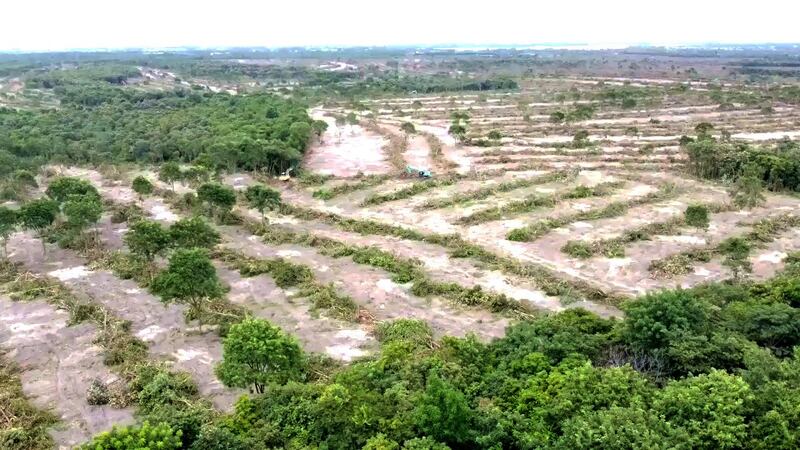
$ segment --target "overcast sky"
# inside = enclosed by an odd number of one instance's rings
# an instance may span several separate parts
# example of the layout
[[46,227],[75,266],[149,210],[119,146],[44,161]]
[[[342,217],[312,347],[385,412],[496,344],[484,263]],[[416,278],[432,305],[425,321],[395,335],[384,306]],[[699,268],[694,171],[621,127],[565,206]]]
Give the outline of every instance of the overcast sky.
[[413,0],[387,1],[325,0],[246,1],[238,0],[133,0],[120,2],[87,0],[6,0],[0,7],[0,50],[55,50],[77,48],[172,47],[179,46],[317,46],[431,44],[457,43],[472,44],[521,44],[563,42],[578,42],[604,45],[646,43],[654,44],[800,42],[800,0],[670,0],[656,1],[636,0],[575,1],[495,0],[489,1]]

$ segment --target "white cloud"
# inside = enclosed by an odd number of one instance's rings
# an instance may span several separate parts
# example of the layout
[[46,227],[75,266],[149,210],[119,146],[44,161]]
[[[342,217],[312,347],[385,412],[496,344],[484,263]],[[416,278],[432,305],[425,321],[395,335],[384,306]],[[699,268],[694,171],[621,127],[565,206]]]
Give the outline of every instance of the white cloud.
[[136,0],[118,3],[93,0],[41,0],[34,2],[4,2],[0,24],[0,49],[44,50],[49,49],[187,46],[238,46],[437,44],[446,43],[513,43],[568,42],[613,43],[800,42],[800,31],[795,22],[800,12],[800,1],[763,0],[757,3],[714,0],[645,2],[628,0],[533,2],[502,0],[490,1],[412,0],[392,2],[347,0],[329,1],[313,0],[274,2],[233,0],[207,1]]

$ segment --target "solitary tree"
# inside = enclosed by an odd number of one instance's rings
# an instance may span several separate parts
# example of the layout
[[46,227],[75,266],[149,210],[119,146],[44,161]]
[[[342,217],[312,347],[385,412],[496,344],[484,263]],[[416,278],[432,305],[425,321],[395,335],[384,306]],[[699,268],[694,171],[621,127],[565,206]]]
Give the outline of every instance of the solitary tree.
[[414,124],[410,122],[404,122],[400,127],[402,131],[408,134],[414,134],[416,131]]
[[757,165],[753,163],[746,166],[742,174],[735,182],[729,193],[732,199],[733,204],[738,207],[748,209],[762,205],[767,200],[763,193],[763,170]]
[[0,237],[3,241],[3,253],[4,257],[8,258],[7,244],[10,236],[16,229],[20,219],[17,211],[4,206],[0,206]]
[[181,180],[183,175],[180,167],[178,163],[173,161],[171,161],[162,165],[160,169],[158,174],[159,180],[170,184],[173,192],[175,191],[175,182]]
[[277,190],[261,185],[252,185],[247,188],[245,192],[245,197],[250,207],[258,210],[261,214],[262,220],[264,220],[265,211],[277,209],[281,203],[281,198],[280,194]]
[[283,384],[301,376],[304,364],[304,356],[296,339],[286,334],[279,328],[262,319],[247,318],[232,327],[223,342],[223,361],[215,369],[220,380],[227,386],[245,388],[249,387],[258,394],[263,393],[266,386],[271,383]]
[[63,204],[63,211],[67,221],[67,224],[77,231],[82,232],[87,228],[96,223],[100,220],[103,210],[102,204],[98,198],[90,195],[73,195]]
[[176,248],[211,248],[220,242],[220,235],[201,217],[196,216],[194,217],[181,219],[173,224],[169,230],[169,234],[172,244]]
[[720,244],[720,249],[725,256],[721,264],[730,269],[734,279],[737,281],[741,279],[744,274],[752,272],[752,265],[749,260],[749,255],[751,250],[751,246],[744,238],[738,237],[733,237],[727,239]]
[[454,123],[448,128],[448,133],[459,142],[463,142],[466,138],[467,128],[463,125],[458,123]]
[[153,192],[154,187],[152,183],[148,179],[143,176],[137,176],[132,183],[132,188],[139,197],[140,202],[143,201],[143,197],[149,195]]
[[51,225],[55,220],[59,212],[59,206],[57,202],[53,200],[43,198],[31,201],[20,208],[20,219],[25,229],[32,230],[36,233],[38,238],[41,240],[43,253],[46,253],[45,239],[43,234],[45,229]]
[[85,180],[73,177],[60,177],[53,180],[49,185],[46,191],[47,195],[61,204],[65,203],[72,195],[96,197],[99,201],[100,196],[97,190],[92,184]]
[[236,196],[234,191],[231,187],[224,186],[218,183],[205,183],[197,189],[197,194],[200,201],[208,205],[213,216],[220,218],[226,213],[230,212],[236,202]]
[[165,302],[174,301],[188,304],[195,308],[199,308],[203,300],[219,298],[223,295],[224,289],[217,276],[216,271],[205,250],[198,248],[178,249],[171,255],[167,269],[160,273],[153,282],[153,291],[160,295]]
[[157,222],[146,220],[141,220],[132,224],[124,237],[124,241],[131,252],[144,258],[148,261],[152,261],[156,256],[162,254],[168,247],[171,241],[169,233],[165,230],[163,226]]
[[708,206],[697,204],[699,205],[692,205],[688,206],[685,212],[685,223],[689,226],[704,230],[708,228],[710,222]]

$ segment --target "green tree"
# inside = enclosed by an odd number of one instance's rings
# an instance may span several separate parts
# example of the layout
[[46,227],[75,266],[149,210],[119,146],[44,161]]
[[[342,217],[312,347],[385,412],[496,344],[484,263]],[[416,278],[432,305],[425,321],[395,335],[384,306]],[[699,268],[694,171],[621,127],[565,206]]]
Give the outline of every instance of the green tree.
[[680,435],[686,442],[685,448],[704,449],[733,449],[742,448],[747,436],[747,426],[745,420],[745,404],[752,396],[749,386],[742,378],[713,369],[710,373],[671,382],[660,392],[653,405],[653,409],[661,415]]
[[0,237],[3,241],[3,254],[6,259],[8,256],[7,244],[11,234],[15,232],[18,226],[20,219],[18,211],[4,206],[0,206]]
[[132,224],[124,236],[123,240],[131,252],[144,258],[148,261],[152,261],[157,256],[162,254],[169,246],[171,242],[171,238],[167,230],[158,222],[147,220],[139,220]]
[[177,450],[182,448],[182,434],[181,430],[174,431],[167,423],[154,426],[145,421],[141,426],[132,426],[120,428],[115,427],[110,431],[100,433],[90,442],[80,447],[80,450]]
[[695,298],[689,291],[681,290],[676,290],[649,294],[642,298],[627,303],[622,307],[627,316],[621,331],[625,341],[635,348],[642,350],[652,350],[665,348],[688,333],[699,333],[707,324],[709,312],[709,305]]
[[417,131],[413,123],[409,122],[404,122],[400,127],[400,129],[404,132],[408,134],[413,134]]
[[763,170],[756,164],[753,163],[746,166],[741,176],[736,180],[729,193],[732,199],[733,204],[738,207],[748,209],[760,206],[766,202],[766,198],[763,192]]
[[226,428],[219,426],[209,425],[202,428],[197,440],[195,440],[189,450],[247,450],[251,448],[237,435]]
[[694,227],[698,229],[707,229],[710,223],[708,206],[697,204],[699,205],[691,205],[687,207],[684,214],[685,222],[688,226]]
[[707,122],[700,122],[695,128],[695,132],[699,135],[701,135],[697,137],[708,137],[710,132],[714,129],[713,125]]
[[458,123],[454,123],[449,127],[448,132],[451,136],[455,138],[459,142],[464,142],[466,138],[467,130],[466,126]]
[[675,443],[669,441],[669,428],[662,418],[648,408],[640,406],[633,407],[614,407],[587,412],[565,422],[561,436],[554,448],[566,450],[591,449],[618,450],[636,449],[647,450],[651,449],[655,450],[675,448]]
[[132,182],[132,188],[139,197],[139,201],[143,201],[143,197],[152,194],[154,187],[152,183],[144,176],[137,176]]
[[29,230],[33,230],[41,240],[43,253],[46,251],[44,232],[57,218],[59,211],[59,205],[55,200],[43,199],[33,200],[22,206],[19,213],[21,222],[24,228]]
[[291,380],[298,379],[302,374],[305,362],[303,353],[296,339],[286,334],[279,328],[262,319],[248,318],[232,326],[223,343],[223,360],[216,368],[217,377],[227,386],[244,388],[249,387],[257,393],[262,394],[266,386],[273,383],[284,384]]
[[51,198],[55,200],[60,204],[66,202],[72,195],[94,197],[99,200],[100,196],[96,188],[89,182],[80,178],[70,177],[58,177],[51,182],[46,190],[46,194]]
[[169,230],[169,236],[175,248],[190,248],[194,247],[210,249],[220,242],[220,236],[218,232],[201,217],[196,216],[189,218],[184,218],[172,224]]
[[751,247],[747,240],[741,237],[731,237],[720,243],[719,249],[724,256],[722,264],[730,269],[734,279],[738,281],[746,273],[752,272],[752,265],[749,258]]
[[103,206],[98,197],[87,195],[71,195],[63,206],[63,211],[68,225],[81,232],[99,221],[103,212]]
[[418,400],[413,414],[416,425],[424,435],[430,436],[438,441],[450,444],[458,444],[466,442],[470,436],[472,414],[464,394],[433,372],[428,378],[426,388]]
[[235,191],[231,188],[218,183],[207,183],[200,186],[197,191],[198,199],[209,207],[213,216],[220,218],[231,211],[236,202],[236,196]]
[[204,300],[219,298],[223,295],[224,289],[217,276],[216,271],[205,249],[193,248],[191,249],[178,249],[170,256],[168,267],[157,276],[153,282],[152,288],[154,292],[161,296],[164,301],[173,301],[184,302],[195,308],[199,308]]
[[169,183],[173,192],[175,191],[175,182],[181,180],[183,176],[183,174],[179,164],[173,161],[170,161],[163,164],[160,168],[158,176],[159,180],[166,183]]
[[245,192],[245,197],[250,207],[258,210],[261,214],[263,221],[264,217],[265,211],[277,209],[281,203],[281,198],[280,194],[277,190],[261,185],[256,184],[248,187]]
[[368,440],[366,444],[362,448],[362,450],[400,450],[400,445],[395,441],[389,438],[383,433],[379,433]]

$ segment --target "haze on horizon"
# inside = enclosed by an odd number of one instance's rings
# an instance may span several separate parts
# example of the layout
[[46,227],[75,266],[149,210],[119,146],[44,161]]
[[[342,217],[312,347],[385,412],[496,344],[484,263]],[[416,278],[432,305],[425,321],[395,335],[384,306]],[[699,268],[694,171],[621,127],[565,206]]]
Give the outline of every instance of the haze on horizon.
[[670,45],[710,43],[800,43],[800,30],[795,23],[800,11],[800,1],[765,0],[749,8],[745,2],[676,0],[653,5],[631,0],[613,0],[602,2],[564,1],[542,4],[505,0],[491,2],[410,0],[391,4],[357,0],[254,3],[240,0],[216,1],[167,1],[144,0],[114,5],[96,0],[65,2],[58,0],[41,0],[37,2],[13,2],[3,6],[3,25],[0,29],[0,51],[41,51],[74,49],[257,46],[261,47],[486,44],[582,43],[613,46],[637,44]]

